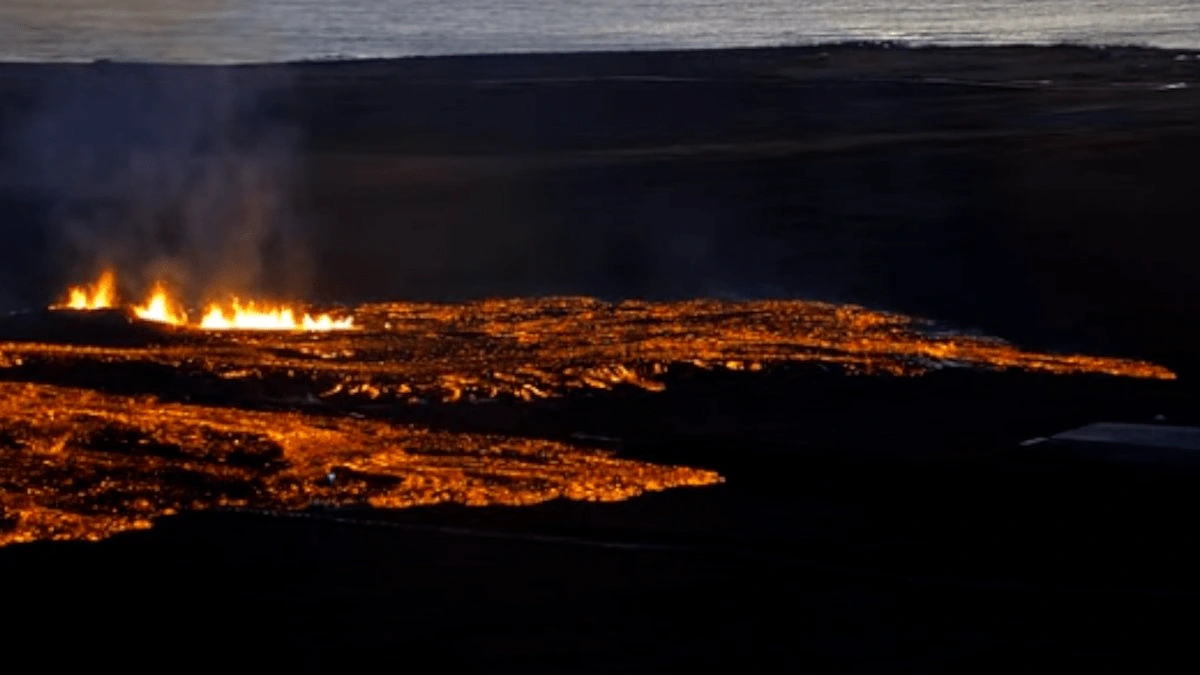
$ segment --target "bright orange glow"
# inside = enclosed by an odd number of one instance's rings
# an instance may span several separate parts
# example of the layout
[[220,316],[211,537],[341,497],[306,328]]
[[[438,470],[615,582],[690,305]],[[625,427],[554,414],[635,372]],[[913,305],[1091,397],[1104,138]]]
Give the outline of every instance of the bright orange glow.
[[290,307],[259,307],[253,301],[243,305],[239,300],[233,299],[229,308],[223,308],[218,305],[210,305],[200,323],[200,328],[207,330],[293,330],[316,331],[348,330],[354,327],[352,317],[337,319],[327,314],[315,316],[305,314],[297,320],[297,312]]
[[144,305],[133,308],[133,312],[138,318],[143,320],[181,326],[186,326],[188,321],[187,312],[181,307],[179,303],[173,300],[161,284],[156,284],[150,296]]
[[116,280],[114,272],[105,270],[97,281],[90,285],[71,287],[68,291],[67,298],[60,304],[53,307],[56,309],[91,310],[110,309],[116,306]]

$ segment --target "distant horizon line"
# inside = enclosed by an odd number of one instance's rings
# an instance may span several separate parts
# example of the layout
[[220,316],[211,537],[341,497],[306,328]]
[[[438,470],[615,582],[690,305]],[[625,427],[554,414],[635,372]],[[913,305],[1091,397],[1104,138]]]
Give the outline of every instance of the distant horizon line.
[[1172,53],[1200,58],[1200,45],[1183,48],[1166,47],[1143,43],[1031,42],[1002,42],[988,43],[897,39],[893,40],[848,40],[790,44],[653,48],[588,48],[576,50],[509,50],[432,54],[363,55],[317,55],[301,58],[273,60],[157,60],[117,57],[70,58],[44,59],[0,54],[0,66],[15,65],[98,65],[208,67],[269,66],[309,65],[496,57],[507,58],[554,56],[573,56],[694,53],[699,52],[737,52],[798,51],[828,49],[974,50],[1025,49],[1067,49],[1100,51],[1115,50]]

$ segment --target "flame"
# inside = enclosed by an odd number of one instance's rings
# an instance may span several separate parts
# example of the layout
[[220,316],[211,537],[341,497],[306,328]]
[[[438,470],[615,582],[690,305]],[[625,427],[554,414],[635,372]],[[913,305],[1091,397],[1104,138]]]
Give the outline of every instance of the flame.
[[140,319],[147,321],[163,323],[179,326],[186,326],[188,322],[187,312],[182,308],[180,304],[172,299],[162,284],[158,283],[154,286],[149,297],[144,305],[132,308],[133,313]]
[[236,297],[229,308],[223,308],[215,304],[210,305],[200,323],[200,328],[207,330],[289,330],[322,331],[346,330],[354,328],[352,318],[336,319],[327,313],[315,316],[307,314],[298,319],[296,311],[288,307],[258,307],[253,301],[243,305]]
[[68,291],[67,299],[53,308],[57,309],[90,310],[112,309],[116,304],[116,276],[111,270],[105,270],[97,281],[90,285],[71,287]]
[[[353,317],[339,318],[329,314],[309,315],[287,306],[261,307],[252,301],[244,304],[237,298],[232,299],[228,307],[210,303],[199,324],[191,324],[183,303],[172,297],[162,282],[154,285],[144,304],[130,308],[131,313],[141,320],[206,330],[260,330],[325,332],[355,329]],[[107,309],[116,307],[118,303],[116,277],[113,271],[105,271],[94,284],[69,288],[66,300],[50,308],[85,310]]]

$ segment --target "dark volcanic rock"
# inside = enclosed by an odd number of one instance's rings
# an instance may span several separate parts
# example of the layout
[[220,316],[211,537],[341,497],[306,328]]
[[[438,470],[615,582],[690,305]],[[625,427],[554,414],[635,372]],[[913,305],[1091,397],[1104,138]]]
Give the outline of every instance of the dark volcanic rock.
[[45,310],[39,311],[11,313],[0,318],[0,340],[38,342],[57,344],[106,346],[134,346],[167,342],[177,333],[168,326],[150,322],[139,321],[124,310]]

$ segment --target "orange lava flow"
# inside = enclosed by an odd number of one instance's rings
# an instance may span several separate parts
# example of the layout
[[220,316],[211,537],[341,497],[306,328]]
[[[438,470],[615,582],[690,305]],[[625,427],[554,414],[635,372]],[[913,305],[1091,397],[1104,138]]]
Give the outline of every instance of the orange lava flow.
[[394,509],[453,502],[470,506],[535,504],[557,499],[584,501],[622,501],[644,493],[723,482],[721,476],[709,470],[651,464],[561,442],[478,433],[457,433],[362,419],[167,403],[148,397],[126,397],[75,388],[36,384],[0,383],[0,545],[42,540],[100,540],[123,531],[149,528],[155,519],[187,510],[246,508],[277,512],[300,510],[316,504]]
[[670,373],[682,368],[754,372],[800,364],[834,367],[847,374],[917,376],[944,369],[1022,371],[1062,376],[1093,375],[1172,381],[1177,375],[1166,367],[1142,360],[1023,349],[998,338],[941,331],[922,319],[855,306],[799,300],[651,302],[608,303],[588,298],[541,298],[480,301],[460,304],[390,303],[359,306],[341,325],[355,329],[306,332],[304,316],[281,314],[269,330],[253,330],[226,310],[209,319],[210,334],[235,333],[236,339],[194,340],[184,331],[167,342],[136,347],[113,347],[0,341],[0,364],[44,362],[65,368],[98,360],[107,364],[156,364],[221,379],[227,387],[240,380],[259,396],[274,391],[284,401],[384,404],[489,402],[499,399],[534,400],[567,396],[572,392],[635,388],[657,393],[667,387]]
[[[232,507],[282,512],[329,504],[397,508],[450,501],[469,505],[537,503],[558,498],[614,502],[655,490],[715,484],[723,479],[712,471],[647,463],[566,441],[391,423],[434,402],[466,420],[500,401],[517,406],[542,399],[596,396],[617,388],[657,393],[686,382],[698,371],[728,371],[740,378],[787,376],[764,387],[805,386],[803,364],[847,375],[922,376],[943,369],[1029,372],[1049,376],[1103,376],[1157,380],[1176,379],[1171,369],[1143,360],[1029,350],[993,337],[957,333],[918,318],[856,306],[798,300],[650,302],[609,302],[579,297],[498,299],[464,303],[384,303],[359,306],[343,319],[247,302],[211,306],[197,321],[160,285],[132,313],[142,319],[189,328],[170,331],[131,330],[126,340],[111,340],[114,322],[100,321],[103,340],[87,341],[87,319],[69,341],[19,336],[0,341],[0,545],[33,540],[101,539],[180,511]],[[82,289],[82,308],[116,302],[115,277]],[[110,379],[79,378],[80,371]]]

